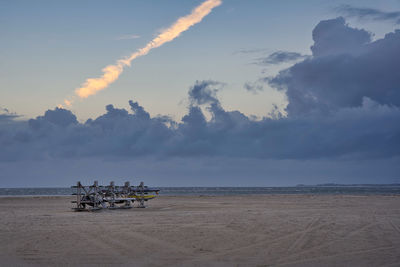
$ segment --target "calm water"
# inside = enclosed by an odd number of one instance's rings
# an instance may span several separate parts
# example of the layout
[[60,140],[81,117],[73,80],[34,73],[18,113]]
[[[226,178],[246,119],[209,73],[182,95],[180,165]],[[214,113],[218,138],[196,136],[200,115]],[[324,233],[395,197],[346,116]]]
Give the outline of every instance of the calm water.
[[[235,195],[258,194],[337,194],[360,195],[374,194],[383,195],[400,195],[400,186],[383,186],[305,186],[283,187],[159,187],[161,190],[160,195],[195,195],[193,196],[204,195],[212,196],[219,195]],[[71,195],[74,191],[70,188],[0,188],[0,196],[26,196],[31,195],[36,196],[40,195],[49,196],[54,196]]]

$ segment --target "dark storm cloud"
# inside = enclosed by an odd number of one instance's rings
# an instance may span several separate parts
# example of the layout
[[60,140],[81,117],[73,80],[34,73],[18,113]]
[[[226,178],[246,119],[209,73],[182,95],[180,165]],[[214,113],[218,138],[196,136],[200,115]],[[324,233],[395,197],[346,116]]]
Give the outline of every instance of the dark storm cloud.
[[[230,111],[224,109],[217,95],[223,84],[215,81],[197,81],[188,91],[188,110],[181,122],[175,122],[165,116],[153,117],[137,102],[129,101],[131,111],[107,105],[105,114],[81,124],[71,111],[58,108],[46,111],[44,115],[28,121],[21,121],[8,117],[0,118],[0,131],[0,161],[36,160],[41,159],[133,159],[142,160],[149,158],[197,160],[201,158],[272,160],[337,159],[355,160],[396,158],[400,156],[400,75],[396,74],[400,66],[400,31],[388,34],[382,39],[372,42],[368,32],[348,26],[342,18],[319,22],[313,32],[314,44],[312,48],[313,55],[285,70],[275,77],[266,79],[271,85],[286,92],[289,103],[287,108],[288,116],[267,117],[257,121],[236,110]],[[203,112],[205,108],[212,117],[207,120]]]
[[298,60],[306,58],[307,56],[301,54],[296,52],[281,51],[277,51],[264,58],[258,58],[256,62],[256,64],[263,65],[272,65],[284,63],[288,62],[292,62]]
[[400,30],[389,33],[382,39],[371,42],[370,34],[363,30],[352,28],[346,24],[343,18],[338,18],[319,22],[313,32],[314,45],[310,48],[313,53],[312,57],[296,64],[289,68],[282,71],[275,77],[270,77],[266,79],[274,88],[285,91],[288,98],[287,112],[291,117],[311,113],[330,112],[341,108],[360,107],[365,96],[382,105],[400,106],[400,76],[397,72],[400,67]]
[[215,81],[196,81],[195,85],[189,89],[189,100],[190,100],[192,104],[200,105],[219,102],[217,98],[216,99],[216,94],[223,84],[219,82]]
[[6,114],[0,114],[0,123],[3,122],[9,121],[15,118],[16,117],[18,116],[10,114],[4,113]]
[[381,21],[390,21],[395,23],[396,24],[400,24],[400,12],[398,11],[387,12],[379,10],[380,9],[366,8],[354,7],[350,5],[343,5],[336,8],[336,11],[343,15],[347,17],[354,17],[358,19],[365,19]]
[[29,120],[29,124],[32,128],[36,128],[36,129],[52,125],[54,125],[53,124],[58,126],[65,127],[71,124],[77,124],[78,122],[76,117],[71,111],[60,108],[56,108],[53,110],[47,110],[44,115],[45,116],[40,116],[35,119],[33,119]]
[[364,49],[364,45],[368,44],[371,40],[371,34],[363,29],[358,29],[350,27],[347,25],[343,17],[339,17],[335,19],[321,21],[313,30],[312,35],[314,43],[311,47],[313,57],[317,57],[342,54],[356,54],[362,52]]
[[0,106],[0,123],[10,121],[20,116],[16,115],[18,114],[12,113],[6,108],[1,108]]
[[[168,127],[163,119],[144,116],[108,105],[106,113],[93,120],[89,120],[85,123],[77,123],[73,120],[65,120],[68,111],[61,109],[52,110],[52,117],[42,116],[22,125],[18,123],[5,127],[1,125],[0,138],[3,148],[0,152],[0,160],[5,161],[24,159],[77,158],[109,158],[124,159],[141,158],[149,156],[161,158],[170,157],[184,158],[209,157],[275,159],[355,158],[386,158],[400,155],[400,112],[398,108],[379,104],[365,97],[361,107],[343,108],[329,116],[319,115],[275,119],[265,118],[260,121],[254,121],[238,111],[225,111],[218,102],[208,103],[207,108],[213,117],[207,121],[200,107],[195,105],[189,106],[188,114],[174,127]],[[59,116],[60,121],[70,123],[61,123],[53,120]]]

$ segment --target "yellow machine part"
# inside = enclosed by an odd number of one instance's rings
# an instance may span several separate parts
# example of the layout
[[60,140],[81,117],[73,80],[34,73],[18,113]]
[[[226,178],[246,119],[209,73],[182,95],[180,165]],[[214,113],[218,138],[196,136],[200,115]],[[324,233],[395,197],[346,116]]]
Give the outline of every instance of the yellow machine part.
[[141,196],[135,195],[131,195],[127,197],[132,198],[134,198],[138,200],[143,199],[152,199],[156,197],[155,195],[147,195]]

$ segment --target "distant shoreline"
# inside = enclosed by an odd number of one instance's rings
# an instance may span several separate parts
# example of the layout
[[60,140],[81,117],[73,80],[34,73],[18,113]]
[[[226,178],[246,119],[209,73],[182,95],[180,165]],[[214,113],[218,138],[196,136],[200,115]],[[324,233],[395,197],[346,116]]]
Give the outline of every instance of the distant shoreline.
[[[326,183],[321,184],[301,184],[286,186],[179,186],[161,187],[157,187],[164,189],[177,189],[198,188],[202,188],[206,189],[217,188],[225,189],[234,188],[282,188],[305,187],[347,187],[351,186],[356,187],[400,187],[400,183],[380,184],[346,184]],[[68,189],[71,187],[0,187],[0,190],[9,189]]]
[[400,187],[400,183],[382,184],[343,184],[329,183],[326,183],[322,184],[311,185],[299,184],[295,186],[297,187]]
[[[160,191],[160,195],[169,196],[213,196],[236,195],[240,196],[253,195],[400,195],[400,184],[353,184],[349,185],[335,184],[321,184],[317,185],[302,185],[282,187],[159,187]],[[58,188],[0,188],[0,196],[68,196],[75,192],[74,189],[65,187],[60,187]]]

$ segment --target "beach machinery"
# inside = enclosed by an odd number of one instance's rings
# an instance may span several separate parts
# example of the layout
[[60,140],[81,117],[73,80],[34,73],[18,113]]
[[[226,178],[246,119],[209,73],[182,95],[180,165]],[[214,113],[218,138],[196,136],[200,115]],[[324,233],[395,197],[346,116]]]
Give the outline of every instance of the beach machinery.
[[87,186],[82,185],[81,182],[77,182],[77,186],[71,186],[77,191],[72,195],[76,195],[76,200],[71,202],[77,205],[73,209],[76,211],[93,211],[106,208],[110,209],[123,208],[132,208],[135,201],[138,203],[138,208],[145,208],[145,202],[156,197],[160,190],[155,188],[149,188],[142,182],[137,186],[131,186],[129,182],[125,182],[124,186],[116,186],[112,180],[109,185],[105,186],[99,185],[96,180],[93,185]]

